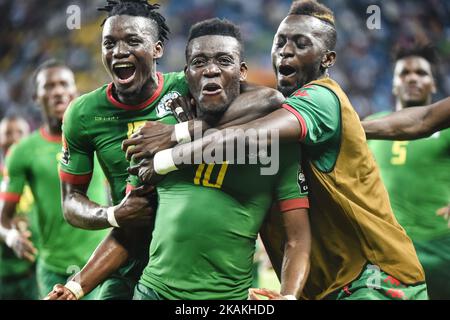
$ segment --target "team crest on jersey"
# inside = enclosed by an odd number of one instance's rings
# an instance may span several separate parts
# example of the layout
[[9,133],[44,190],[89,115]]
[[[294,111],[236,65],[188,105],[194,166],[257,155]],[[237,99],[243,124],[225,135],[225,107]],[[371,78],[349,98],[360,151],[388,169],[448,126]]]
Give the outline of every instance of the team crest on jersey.
[[304,174],[301,168],[299,168],[298,173],[298,180],[297,182],[301,193],[303,194],[308,192],[308,187],[306,179]]
[[173,114],[169,106],[172,100],[173,100],[181,96],[181,94],[176,91],[171,91],[163,96],[160,101],[156,108],[156,113],[159,118],[161,118],[169,114]]
[[63,135],[62,142],[62,152],[61,163],[65,165],[68,165],[70,160],[70,154],[68,146],[66,141]]

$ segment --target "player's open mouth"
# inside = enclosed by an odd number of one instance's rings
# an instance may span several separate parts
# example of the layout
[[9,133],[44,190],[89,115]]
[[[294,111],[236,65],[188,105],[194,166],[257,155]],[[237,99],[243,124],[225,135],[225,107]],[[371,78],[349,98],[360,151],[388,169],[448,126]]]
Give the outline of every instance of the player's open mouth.
[[280,65],[278,71],[279,74],[284,77],[290,77],[295,75],[296,73],[296,69],[288,65]]
[[205,95],[210,95],[208,96],[220,94],[222,91],[222,87],[219,85],[215,83],[209,83],[202,87],[202,94]]
[[118,79],[119,84],[127,84],[133,81],[134,78],[136,73],[136,66],[131,63],[117,63],[113,65],[113,70]]

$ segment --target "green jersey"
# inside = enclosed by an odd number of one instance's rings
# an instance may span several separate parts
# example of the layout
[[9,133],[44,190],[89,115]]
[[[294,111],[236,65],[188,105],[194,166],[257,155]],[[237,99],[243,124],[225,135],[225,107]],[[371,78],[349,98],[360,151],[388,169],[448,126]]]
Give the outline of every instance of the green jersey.
[[188,93],[188,88],[183,72],[165,74],[157,73],[158,79],[158,86],[154,94],[146,101],[136,106],[130,106],[121,103],[114,98],[112,83],[80,97],[74,101],[66,112],[63,125],[64,147],[64,156],[61,162],[61,180],[70,183],[85,183],[89,181],[92,170],[92,161],[95,152],[111,187],[113,203],[118,204],[125,195],[129,164],[125,157],[125,153],[121,149],[122,142],[149,120],[161,120],[176,124],[175,119],[171,116],[171,111],[168,104],[171,100]]
[[[30,271],[33,266],[33,264],[23,259],[18,258],[12,250],[4,243],[0,243],[0,277],[12,277],[19,276]],[[33,197],[28,186],[26,186],[22,197],[16,207],[16,212],[22,217],[27,220],[29,229],[31,230],[33,237],[33,243],[38,240],[35,220],[35,216],[33,202]],[[0,183],[3,179],[4,166],[0,164]]]
[[[436,215],[436,210],[450,203],[450,128],[436,133],[428,138],[411,141],[391,141],[373,140],[368,143],[380,168],[382,178],[389,194],[392,207],[398,221],[405,229],[412,240],[430,240],[439,238],[443,236],[450,236],[450,232],[444,219]],[[385,112],[373,116],[373,118],[380,117],[389,113]]]
[[[58,162],[61,155],[61,136],[50,136],[45,130],[41,129],[13,146],[9,155],[6,160],[6,173],[4,179],[7,179],[7,187],[2,194],[2,198],[7,201],[19,202],[25,185],[28,184],[35,200],[39,238],[38,248],[40,261],[49,269],[57,273],[63,274],[73,272],[67,268],[82,267],[88,259],[92,252],[105,235],[105,231],[88,231],[75,228],[65,221],[62,213],[60,185],[58,174]],[[92,198],[101,203],[106,203],[106,195],[104,181],[101,172],[96,170],[93,180],[92,187],[88,192]]]
[[309,206],[306,195],[307,189],[300,167],[297,146],[281,145],[279,171],[274,175],[261,175],[259,165],[203,164],[170,173],[158,185],[157,189],[159,202],[150,250],[149,264],[144,271],[140,283],[155,290],[165,299],[185,299],[190,300],[219,299],[246,299],[252,283],[252,269],[256,238],[265,216],[274,200],[278,202],[281,212]]

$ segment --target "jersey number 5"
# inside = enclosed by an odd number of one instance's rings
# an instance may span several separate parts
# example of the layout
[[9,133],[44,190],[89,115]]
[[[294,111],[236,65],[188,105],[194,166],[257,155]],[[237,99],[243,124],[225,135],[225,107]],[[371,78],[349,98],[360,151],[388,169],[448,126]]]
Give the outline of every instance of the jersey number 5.
[[396,165],[401,165],[405,164],[407,156],[407,146],[409,143],[409,141],[394,141],[392,145],[392,153],[393,155],[391,159],[391,164]]

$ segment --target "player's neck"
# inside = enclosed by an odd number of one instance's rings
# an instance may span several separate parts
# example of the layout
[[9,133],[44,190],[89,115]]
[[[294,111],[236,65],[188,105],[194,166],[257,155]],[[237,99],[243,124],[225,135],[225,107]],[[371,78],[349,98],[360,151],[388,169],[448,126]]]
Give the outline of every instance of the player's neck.
[[425,101],[421,102],[410,103],[408,104],[407,102],[403,102],[399,99],[396,99],[395,111],[399,111],[406,108],[412,107],[416,107],[423,106],[431,104],[432,100],[432,98],[430,95]]
[[123,94],[117,91],[114,86],[112,91],[115,98],[120,102],[127,105],[138,105],[145,101],[146,101],[152,97],[158,87],[158,78],[155,74],[149,82],[144,85],[138,93],[127,94]]
[[49,135],[54,136],[61,136],[62,134],[61,122],[57,121],[54,121],[54,123],[47,123],[44,125],[44,129]]

